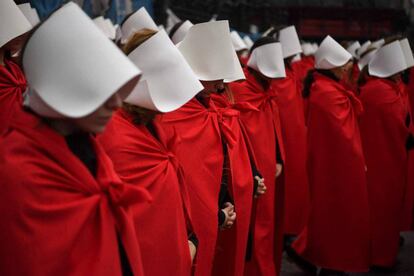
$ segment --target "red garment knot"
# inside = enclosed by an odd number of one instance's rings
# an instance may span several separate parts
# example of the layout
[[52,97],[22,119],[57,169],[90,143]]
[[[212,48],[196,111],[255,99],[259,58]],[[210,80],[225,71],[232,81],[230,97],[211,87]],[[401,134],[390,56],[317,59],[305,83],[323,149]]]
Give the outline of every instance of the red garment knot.
[[140,203],[147,202],[151,202],[152,198],[147,190],[144,189],[135,185],[117,182],[112,183],[103,190],[104,194],[108,197],[109,201],[113,204],[120,207],[128,207],[135,204]]

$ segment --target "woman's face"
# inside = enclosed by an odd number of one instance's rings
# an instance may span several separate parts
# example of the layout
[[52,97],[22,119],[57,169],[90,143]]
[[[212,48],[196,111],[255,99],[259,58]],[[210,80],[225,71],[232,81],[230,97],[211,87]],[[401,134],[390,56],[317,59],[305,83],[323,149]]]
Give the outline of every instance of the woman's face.
[[4,51],[11,52],[9,53],[13,56],[21,52],[21,51],[29,36],[29,33],[26,33],[13,39],[3,46]]
[[337,78],[341,80],[345,78],[348,78],[352,72],[353,64],[353,63],[351,60],[344,65],[340,67],[332,69],[331,70],[335,75]]
[[202,85],[204,86],[204,90],[202,92],[203,94],[208,95],[212,93],[223,93],[225,90],[225,88],[223,80],[216,80],[214,81],[201,81]]
[[110,120],[112,116],[114,111],[121,107],[123,101],[129,94],[131,90],[127,89],[123,89],[114,94],[103,104],[95,111],[89,115],[84,117],[71,120],[75,127],[85,132],[92,133],[100,133],[104,131],[107,124]]

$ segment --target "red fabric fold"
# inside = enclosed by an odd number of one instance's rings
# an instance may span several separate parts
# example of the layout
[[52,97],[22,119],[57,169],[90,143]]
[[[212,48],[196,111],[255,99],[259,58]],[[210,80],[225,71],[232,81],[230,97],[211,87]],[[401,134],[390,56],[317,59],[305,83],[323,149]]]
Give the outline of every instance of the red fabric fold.
[[[229,230],[220,231],[217,244],[213,271],[213,275],[243,275],[250,222],[253,197],[253,178],[248,147],[246,143],[244,135],[241,128],[240,112],[234,109],[234,106],[229,102],[224,94],[212,94],[211,98],[219,115],[219,120],[222,130],[224,125],[230,130],[234,139],[232,143],[227,143],[227,150],[229,159],[230,167],[229,191],[233,199],[237,217],[235,225]],[[246,105],[239,108],[250,108]]]
[[116,171],[124,182],[129,185],[144,188],[149,192],[153,199],[149,206],[138,206],[132,209],[138,241],[142,252],[142,262],[145,275],[191,275],[191,261],[189,253],[187,225],[192,225],[190,221],[188,196],[186,187],[180,178],[182,171],[179,163],[169,147],[173,145],[175,141],[170,142],[162,130],[154,124],[157,134],[157,139],[152,135],[145,125],[138,125],[133,123],[133,117],[120,109],[113,117],[103,134],[99,136],[99,140],[113,162]]
[[285,233],[293,235],[298,235],[303,228],[307,220],[310,205],[309,189],[306,166],[306,130],[302,97],[298,90],[295,75],[291,70],[286,69],[287,76],[283,79],[273,80],[272,85],[278,95],[278,102],[282,132],[286,155],[284,167],[285,205]]
[[264,91],[260,84],[256,81],[253,75],[246,69],[245,71],[246,81],[239,83],[234,82],[230,84],[230,88],[236,100],[237,104],[248,103],[252,105],[257,111],[245,110],[241,112],[241,119],[252,146],[254,156],[258,169],[264,177],[267,188],[266,194],[255,200],[254,207],[254,212],[252,220],[253,242],[253,253],[252,260],[246,263],[245,275],[279,275],[281,261],[283,233],[283,213],[284,195],[283,186],[279,182],[275,180],[276,166],[276,139],[279,142],[282,158],[284,158],[284,150],[280,127],[279,112],[277,104],[277,93],[270,87],[269,91]]
[[[173,149],[177,153],[177,157],[183,168],[185,181],[188,189],[188,193],[191,206],[193,226],[199,240],[199,246],[197,250],[197,260],[195,266],[195,275],[210,276],[212,272],[215,251],[218,231],[218,201],[224,160],[222,144],[222,136],[219,123],[219,115],[214,109],[203,106],[197,99],[193,98],[181,108],[173,112],[161,115],[157,120],[161,127],[166,131],[167,135],[172,135],[176,131],[182,142]],[[208,106],[214,105],[211,101]]]
[[25,77],[23,73],[18,65],[12,62],[5,59],[4,61],[5,65],[0,67],[0,135],[6,130],[9,123],[12,117],[14,110],[22,105],[22,101],[23,99],[22,94],[26,89],[27,85]]
[[123,184],[114,171],[112,163],[98,143],[91,137],[97,158],[97,175],[95,179],[84,165],[69,149],[63,136],[58,134],[35,116],[20,110],[14,114],[11,129],[0,143],[0,177],[2,181],[2,192],[0,196],[0,209],[4,219],[0,223],[0,275],[122,275],[118,248],[118,234],[122,242],[134,274],[142,276],[141,256],[130,211],[133,206],[149,200],[148,193],[137,187]]

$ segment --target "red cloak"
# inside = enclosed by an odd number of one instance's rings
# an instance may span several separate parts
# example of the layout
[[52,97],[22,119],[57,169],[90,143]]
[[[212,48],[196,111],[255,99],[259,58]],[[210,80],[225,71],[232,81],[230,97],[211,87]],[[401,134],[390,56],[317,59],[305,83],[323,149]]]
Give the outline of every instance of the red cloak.
[[408,157],[406,147],[406,143],[409,131],[405,124],[407,113],[404,102],[403,93],[404,85],[385,79],[370,77],[360,89],[360,99],[364,106],[364,112],[360,119],[360,126],[362,142],[367,166],[367,177],[371,224],[371,264],[379,266],[394,266],[399,248],[399,234],[401,227],[401,221],[403,213],[404,194],[406,189],[406,178]]
[[219,232],[213,269],[213,275],[243,275],[250,222],[253,197],[253,178],[249,153],[248,142],[246,141],[240,119],[240,112],[233,108],[254,110],[254,106],[243,106],[231,105],[224,94],[212,94],[211,99],[214,103],[219,115],[220,128],[222,133],[229,132],[230,134],[224,136],[232,139],[227,139],[226,143],[230,166],[230,170],[229,189],[234,202],[235,209],[237,214],[236,223],[231,229]]
[[149,195],[141,189],[131,185],[123,184],[114,171],[112,163],[96,140],[91,137],[97,159],[97,175],[95,179],[85,165],[70,151],[64,138],[45,124],[37,117],[22,111],[14,112],[14,117],[9,130],[0,143],[0,178],[2,182],[2,191],[0,195],[0,209],[2,216],[0,223],[0,275],[7,275],[122,275],[118,246],[117,234],[122,241],[134,275],[143,275],[140,252],[130,209],[134,205],[147,200]]
[[174,140],[169,141],[161,128],[156,128],[158,139],[153,136],[145,125],[137,125],[133,123],[133,117],[120,109],[113,117],[103,134],[99,136],[99,140],[114,164],[115,170],[124,182],[144,188],[148,191],[153,199],[149,207],[132,209],[134,214],[135,226],[137,230],[137,237],[142,253],[142,262],[145,275],[191,275],[191,261],[189,252],[186,216],[189,205],[187,192],[183,180],[178,177],[181,173],[179,165],[174,155],[169,149]]
[[363,110],[360,102],[351,91],[347,90],[339,83],[319,73],[314,73],[314,82],[311,87],[307,120],[308,132],[308,170],[311,204],[311,208],[307,225],[297,240],[293,245],[297,252],[315,265],[325,268],[343,271],[367,271],[369,267],[369,211],[365,169],[365,163],[362,150],[357,118],[358,114]]
[[[195,267],[195,275],[206,276],[211,276],[216,245],[218,229],[218,206],[220,187],[224,160],[223,156],[222,137],[220,131],[218,113],[213,110],[202,105],[197,99],[194,98],[176,111],[164,114],[159,117],[159,123],[166,131],[170,132],[175,129],[181,140],[179,152],[176,148],[172,149],[177,152],[178,159],[183,167],[185,182],[187,186],[191,206],[193,227],[199,241],[199,245],[197,249],[197,259]],[[215,105],[210,101],[210,106]]]
[[297,88],[300,94],[303,88],[303,82],[307,75],[308,71],[314,69],[314,57],[312,56],[302,56],[302,59],[298,61],[291,64],[293,72],[295,73],[295,78],[297,82]]
[[293,235],[298,235],[303,228],[306,222],[309,209],[309,190],[306,167],[306,128],[304,118],[303,102],[302,97],[298,90],[294,73],[290,70],[286,69],[287,78],[274,80],[272,85],[278,96],[278,102],[283,141],[284,143],[286,157],[284,167],[285,206],[285,233]]
[[0,134],[4,132],[8,125],[13,113],[17,106],[22,106],[22,95],[25,90],[27,85],[25,77],[23,73],[18,65],[6,59],[4,60],[5,66],[0,66]]
[[235,98],[237,103],[249,103],[255,107],[258,111],[241,110],[241,119],[245,127],[247,134],[252,145],[254,157],[257,163],[258,168],[265,180],[267,188],[266,194],[261,196],[255,201],[252,221],[253,229],[253,245],[252,260],[246,263],[245,275],[279,275],[283,242],[283,216],[284,194],[283,185],[276,183],[275,175],[276,173],[276,155],[277,149],[276,145],[278,140],[283,160],[284,158],[284,152],[282,142],[278,107],[276,100],[276,92],[270,87],[266,92],[249,71],[245,68],[246,81],[240,83],[236,82],[230,84],[230,88]]

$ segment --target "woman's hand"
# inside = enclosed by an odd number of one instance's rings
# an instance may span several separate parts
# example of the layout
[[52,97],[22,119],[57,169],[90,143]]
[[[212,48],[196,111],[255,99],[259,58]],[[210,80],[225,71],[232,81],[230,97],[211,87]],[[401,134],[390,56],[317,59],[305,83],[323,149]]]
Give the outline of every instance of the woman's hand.
[[234,205],[229,202],[227,202],[223,205],[226,207],[220,210],[225,214],[225,220],[221,226],[222,229],[231,228],[233,225],[236,219],[236,213],[234,209]]
[[278,163],[276,165],[276,176],[275,176],[276,178],[279,177],[283,170],[283,165]]
[[266,193],[267,188],[264,182],[264,178],[262,178],[259,176],[255,176],[254,178],[257,184],[257,187],[255,192],[255,196],[256,198]]
[[196,255],[197,249],[195,245],[194,245],[192,241],[188,240],[189,249],[191,258],[192,263],[193,262]]

